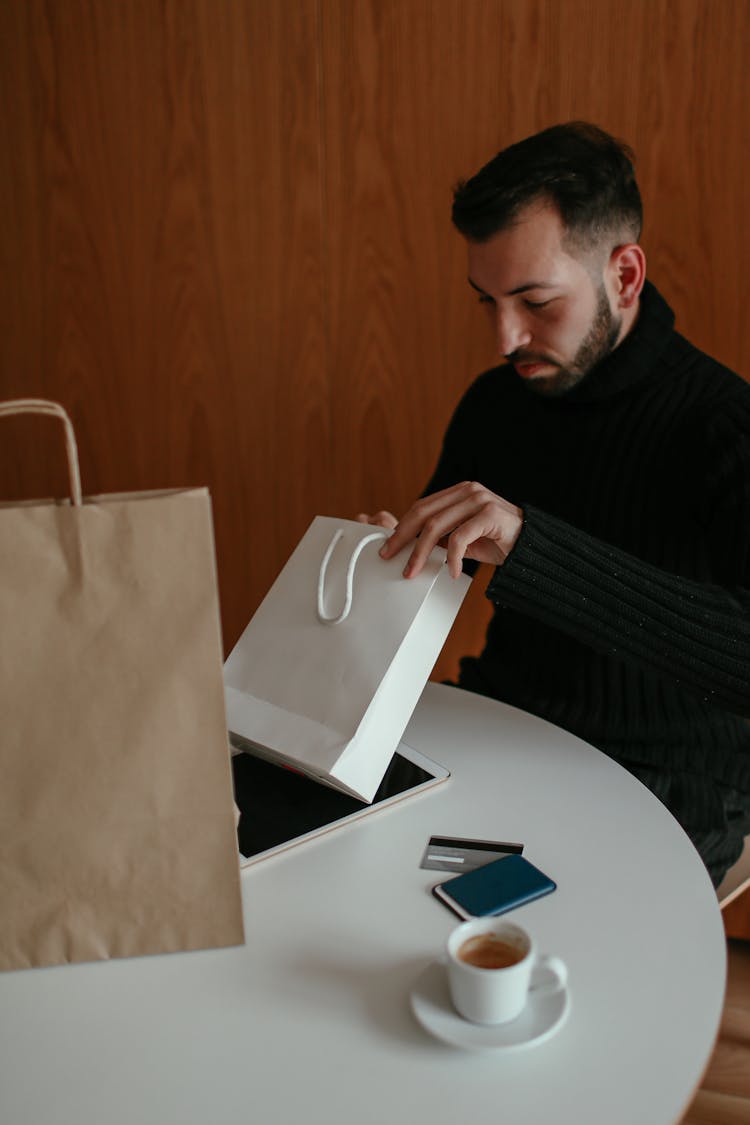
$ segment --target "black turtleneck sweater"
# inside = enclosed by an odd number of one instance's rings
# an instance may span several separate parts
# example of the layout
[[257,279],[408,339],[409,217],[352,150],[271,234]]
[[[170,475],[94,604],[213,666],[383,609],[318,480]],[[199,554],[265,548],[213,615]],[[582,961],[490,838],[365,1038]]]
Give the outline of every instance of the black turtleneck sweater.
[[427,493],[470,478],[524,508],[524,528],[504,565],[497,568],[486,593],[497,606],[481,657],[462,660],[460,686],[510,702],[572,731],[632,769],[661,796],[697,843],[716,882],[739,852],[742,834],[750,830],[750,726],[742,716],[750,716],[750,386],[674,332],[674,315],[655,288],[646,283],[636,324],[621,344],[568,393],[553,399],[531,392],[511,366],[498,367],[481,375],[463,396],[447,432],[441,457]]

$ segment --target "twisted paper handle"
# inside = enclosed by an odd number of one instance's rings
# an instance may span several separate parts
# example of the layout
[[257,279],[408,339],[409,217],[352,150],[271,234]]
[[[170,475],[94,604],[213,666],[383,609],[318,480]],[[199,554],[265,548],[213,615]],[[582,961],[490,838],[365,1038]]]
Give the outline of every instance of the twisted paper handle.
[[326,551],[322,561],[319,573],[317,592],[317,616],[321,623],[332,625],[338,625],[347,618],[351,610],[353,591],[353,577],[357,561],[364,547],[376,540],[385,539],[389,536],[386,531],[382,530],[374,532],[362,538],[353,551],[347,567],[346,578],[346,586],[344,607],[338,616],[330,616],[325,613],[324,604],[325,579],[329,562],[337,544],[343,535],[343,531],[339,529],[334,535]]
[[21,399],[0,402],[0,417],[28,413],[45,414],[54,416],[63,422],[65,431],[66,451],[68,466],[71,498],[74,506],[80,506],[82,502],[82,497],[78,456],[76,440],[71,420],[62,406],[52,401],[40,399]]

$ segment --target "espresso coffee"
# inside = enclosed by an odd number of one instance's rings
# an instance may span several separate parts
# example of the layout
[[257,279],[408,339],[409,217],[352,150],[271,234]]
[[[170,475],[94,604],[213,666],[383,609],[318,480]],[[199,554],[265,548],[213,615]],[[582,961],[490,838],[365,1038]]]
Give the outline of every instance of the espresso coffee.
[[460,960],[472,966],[484,969],[498,969],[507,968],[523,960],[525,953],[523,949],[505,940],[490,933],[486,933],[471,937],[459,947],[457,955]]

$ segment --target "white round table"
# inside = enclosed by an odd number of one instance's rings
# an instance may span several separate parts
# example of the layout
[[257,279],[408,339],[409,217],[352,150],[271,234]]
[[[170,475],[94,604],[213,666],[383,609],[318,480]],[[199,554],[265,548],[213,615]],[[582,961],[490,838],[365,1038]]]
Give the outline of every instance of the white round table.
[[[629,774],[590,746],[548,724],[509,707],[450,688],[428,684],[404,740],[453,771],[448,783],[248,869],[242,875],[247,944],[241,948],[1,974],[0,979],[0,1121],[8,1125],[297,1125],[500,1122],[516,1125],[672,1125],[687,1105],[709,1059],[722,1010],[726,964],[725,941],[715,893],[694,847],[662,805]],[[570,1015],[553,1038],[514,1052],[461,1050],[436,1041],[417,1023],[410,1009],[410,991],[457,921],[429,892],[445,876],[418,867],[428,838],[432,834],[524,842],[526,856],[558,882],[557,891],[508,915],[533,932],[543,951],[560,955],[570,968]]]

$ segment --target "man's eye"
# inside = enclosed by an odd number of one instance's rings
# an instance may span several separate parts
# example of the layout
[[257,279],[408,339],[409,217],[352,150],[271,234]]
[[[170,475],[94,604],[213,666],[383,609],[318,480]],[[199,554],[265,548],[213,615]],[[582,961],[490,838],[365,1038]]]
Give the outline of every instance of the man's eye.
[[490,295],[483,294],[479,296],[478,300],[480,304],[494,304],[494,300]]
[[545,301],[535,302],[530,300],[526,300],[525,302],[526,307],[533,309],[540,309],[545,307],[551,303],[552,299],[544,300]]

